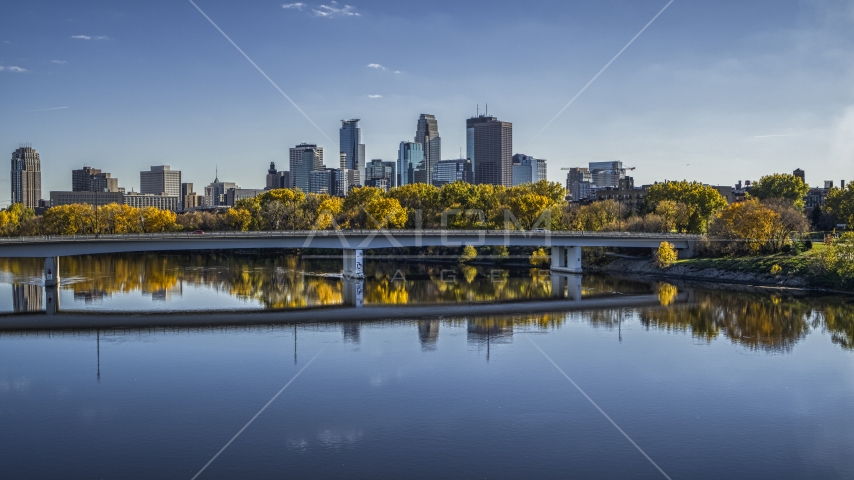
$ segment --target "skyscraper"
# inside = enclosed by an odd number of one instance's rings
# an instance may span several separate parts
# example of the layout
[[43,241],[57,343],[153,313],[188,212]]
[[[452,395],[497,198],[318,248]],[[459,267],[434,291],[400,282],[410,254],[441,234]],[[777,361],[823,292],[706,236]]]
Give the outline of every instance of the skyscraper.
[[475,183],[482,184],[502,185],[508,187],[512,185],[512,123],[499,121],[497,119],[481,122],[475,122],[474,127],[474,143],[476,160],[474,161]]
[[417,166],[423,162],[424,154],[422,145],[419,143],[405,141],[400,143],[398,159],[398,186],[415,183],[415,173]]
[[40,161],[39,154],[29,145],[17,149],[13,153],[11,163],[11,203],[22,203],[25,207],[32,208],[37,208],[41,197],[41,180]]
[[604,162],[589,162],[589,169],[592,179],[592,183],[599,188],[618,188],[620,179],[626,179],[626,170],[621,161],[606,161]]
[[538,159],[522,154],[517,154],[512,157],[512,185],[514,186],[529,183],[536,183],[547,178],[547,165],[545,159]]
[[415,138],[415,142],[421,144],[424,155],[423,163],[417,168],[415,181],[421,183],[431,183],[435,169],[441,158],[441,138],[439,134],[437,122],[434,115],[428,114],[421,114],[418,121]]
[[99,169],[85,166],[78,170],[72,170],[72,192],[119,192],[118,179],[112,178],[110,173],[103,172]]
[[476,168],[476,159],[474,139],[474,128],[476,124],[492,121],[497,121],[497,118],[486,115],[479,115],[466,120],[466,145],[467,153],[466,157],[472,161],[473,168]]
[[453,159],[451,160],[441,160],[437,165],[434,171],[433,180],[433,184],[440,187],[445,184],[457,181],[462,181],[468,183],[473,183],[473,173],[471,160],[467,159]]
[[361,172],[365,165],[365,145],[361,143],[361,130],[359,126],[359,119],[353,119],[349,120],[342,120],[342,126],[339,132],[341,163],[340,167]]
[[380,159],[374,159],[366,165],[364,183],[365,185],[380,188],[386,191],[390,188],[397,186],[397,181],[398,177],[396,172],[397,170],[396,162],[390,161],[384,161]]
[[287,187],[294,188],[299,188],[307,194],[310,190],[310,181],[311,171],[324,170],[323,148],[313,144],[302,143],[290,149],[289,154],[290,185]]
[[160,166],[151,166],[149,171],[140,171],[140,194],[165,195],[178,197],[178,210],[182,210],[181,197],[181,171],[173,170],[167,165]]

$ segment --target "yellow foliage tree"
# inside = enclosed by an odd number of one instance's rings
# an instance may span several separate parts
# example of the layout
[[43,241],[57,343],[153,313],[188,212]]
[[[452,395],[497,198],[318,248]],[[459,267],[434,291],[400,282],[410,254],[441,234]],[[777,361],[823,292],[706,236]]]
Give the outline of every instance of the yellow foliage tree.
[[673,244],[666,242],[662,242],[659,247],[655,252],[654,257],[656,263],[659,268],[667,268],[678,259],[678,254]]

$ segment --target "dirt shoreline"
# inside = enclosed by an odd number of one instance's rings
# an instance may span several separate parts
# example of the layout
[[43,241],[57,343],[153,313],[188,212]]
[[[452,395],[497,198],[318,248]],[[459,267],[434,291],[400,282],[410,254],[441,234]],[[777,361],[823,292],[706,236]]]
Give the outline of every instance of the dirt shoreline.
[[609,274],[647,276],[665,279],[672,278],[695,281],[755,285],[826,292],[851,293],[814,287],[807,278],[785,275],[761,274],[711,268],[700,268],[677,264],[667,268],[658,268],[653,261],[647,258],[634,259],[622,258],[616,258],[605,265],[584,265],[584,270],[588,272],[596,272]]

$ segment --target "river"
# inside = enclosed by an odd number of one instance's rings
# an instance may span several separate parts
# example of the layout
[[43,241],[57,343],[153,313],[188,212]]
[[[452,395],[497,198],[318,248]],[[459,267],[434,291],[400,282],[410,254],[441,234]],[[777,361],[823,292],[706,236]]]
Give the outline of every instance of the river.
[[[761,288],[677,284],[602,276],[583,276],[579,298],[555,299],[555,282],[538,268],[396,262],[392,259],[367,259],[362,311],[373,313],[348,321],[360,309],[346,306],[340,259],[245,252],[217,254],[135,254],[61,259],[60,320],[143,318],[130,328],[41,327],[45,303],[40,261],[0,259],[0,464],[2,478],[220,478],[251,477],[336,478],[850,478],[854,464],[854,298]],[[34,328],[8,327],[32,320]]]

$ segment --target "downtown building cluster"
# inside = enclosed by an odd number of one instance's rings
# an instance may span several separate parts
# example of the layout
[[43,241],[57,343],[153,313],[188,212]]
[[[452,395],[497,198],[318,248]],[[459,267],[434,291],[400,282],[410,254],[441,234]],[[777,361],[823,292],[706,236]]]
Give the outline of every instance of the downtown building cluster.
[[384,190],[405,185],[419,183],[439,186],[458,181],[477,184],[492,184],[506,187],[545,180],[547,175],[546,160],[523,154],[513,154],[513,125],[488,114],[480,114],[466,120],[466,158],[442,159],[442,141],[436,116],[422,113],[417,120],[413,141],[401,141],[394,160],[373,159],[367,162],[359,119],[342,120],[339,132],[339,149],[333,166],[327,166],[323,146],[310,143],[301,143],[289,149],[287,170],[279,171],[272,161],[267,172],[264,188],[243,189],[233,182],[220,181],[218,176],[200,193],[195,193],[193,183],[183,182],[181,172],[167,165],[151,166],[149,170],[140,172],[140,192],[127,192],[111,174],[90,166],[72,171],[70,191],[50,191],[49,200],[42,200],[40,157],[31,145],[22,146],[13,153],[12,162],[11,201],[31,208],[44,209],[53,206],[84,203],[97,206],[117,203],[140,207],[150,206],[175,211],[229,207],[241,199],[255,197],[267,190],[282,188],[297,188],[307,193],[345,196],[355,186],[373,186]]
[[289,150],[288,170],[278,171],[274,161],[270,165],[266,179],[266,189],[283,188],[300,188],[303,192],[344,196],[352,188],[358,186],[371,186],[386,190],[394,187],[418,183],[440,186],[457,181],[479,184],[510,186],[546,180],[547,171],[546,160],[512,152],[512,124],[487,115],[479,115],[466,120],[466,158],[442,159],[442,142],[437,119],[431,114],[421,114],[417,121],[413,141],[400,141],[396,160],[387,160],[376,158],[368,161],[358,119],[342,120],[339,135],[338,165],[330,167],[325,163],[323,147],[315,144],[302,143]]

